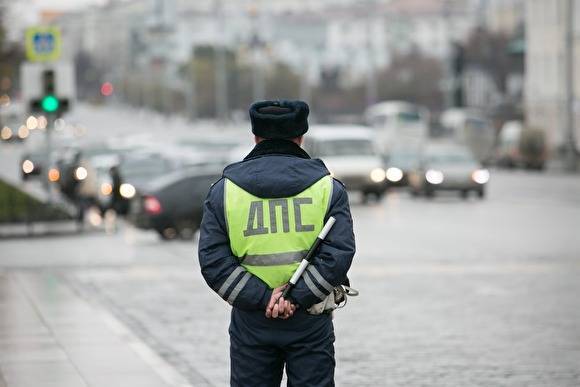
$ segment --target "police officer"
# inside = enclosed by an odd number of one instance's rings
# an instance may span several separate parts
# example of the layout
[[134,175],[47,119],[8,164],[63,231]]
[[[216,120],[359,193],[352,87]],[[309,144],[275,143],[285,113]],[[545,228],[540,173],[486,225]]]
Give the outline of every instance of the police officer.
[[[311,158],[301,147],[303,135],[307,132],[309,108],[303,101],[257,101],[249,110],[256,146],[244,159],[225,168],[221,179],[213,185],[204,204],[204,213],[200,231],[199,257],[202,273],[208,285],[233,307],[229,331],[230,337],[231,385],[249,387],[280,385],[285,366],[289,386],[334,386],[334,332],[331,313],[312,314],[312,306],[327,300],[335,287],[344,283],[355,252],[353,229],[347,194],[343,185],[332,177],[321,160]],[[336,217],[336,222],[312,263],[292,291],[288,300],[279,299],[284,286],[330,216]]]

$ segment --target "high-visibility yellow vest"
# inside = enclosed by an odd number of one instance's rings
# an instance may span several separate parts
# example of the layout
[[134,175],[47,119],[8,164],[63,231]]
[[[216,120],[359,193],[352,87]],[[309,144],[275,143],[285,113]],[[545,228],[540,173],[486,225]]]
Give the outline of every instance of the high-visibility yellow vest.
[[246,270],[261,279],[272,288],[278,287],[288,282],[302,258],[309,249],[322,229],[325,216],[331,202],[333,182],[331,176],[325,176],[308,188],[295,196],[283,198],[260,198],[249,193],[228,179],[225,180],[224,193],[225,214],[231,249]]

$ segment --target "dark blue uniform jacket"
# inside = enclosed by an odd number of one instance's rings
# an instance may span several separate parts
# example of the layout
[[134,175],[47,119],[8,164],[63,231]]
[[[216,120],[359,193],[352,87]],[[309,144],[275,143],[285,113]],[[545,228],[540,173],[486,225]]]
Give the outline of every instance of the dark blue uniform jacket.
[[[260,279],[246,272],[231,251],[224,214],[224,177],[211,187],[204,205],[204,213],[200,229],[199,258],[202,274],[209,286],[223,298],[234,306],[234,310],[264,312],[272,293],[271,289]],[[289,141],[281,140],[265,140],[257,145],[243,161],[227,166],[222,175],[248,192],[262,198],[277,198],[293,196],[303,191],[329,173],[322,160],[312,159],[297,145]],[[303,310],[321,301],[321,297],[327,296],[333,287],[344,283],[355,252],[355,246],[352,221],[345,187],[334,179],[331,204],[325,220],[330,216],[336,217],[336,223],[321,246],[312,264],[313,268],[304,274],[309,278],[301,278],[291,293],[291,299]]]

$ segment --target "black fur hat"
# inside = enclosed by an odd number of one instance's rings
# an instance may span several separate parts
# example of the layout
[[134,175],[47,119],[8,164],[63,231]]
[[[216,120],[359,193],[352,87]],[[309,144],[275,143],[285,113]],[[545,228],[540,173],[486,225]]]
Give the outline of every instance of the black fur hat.
[[279,101],[264,101],[256,102],[252,104],[249,111],[253,133],[257,136],[268,139],[288,139],[298,137],[307,132],[308,128],[309,105],[302,101],[277,100]]

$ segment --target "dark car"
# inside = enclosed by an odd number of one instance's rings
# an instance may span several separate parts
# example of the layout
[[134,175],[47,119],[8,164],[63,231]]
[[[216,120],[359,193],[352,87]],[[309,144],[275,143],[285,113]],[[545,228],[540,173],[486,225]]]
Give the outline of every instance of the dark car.
[[156,151],[139,151],[122,157],[117,169],[118,174],[117,187],[112,175],[111,177],[112,191],[112,208],[120,215],[127,215],[130,209],[130,201],[136,194],[140,190],[151,182],[158,178],[172,173],[182,167],[178,162]]
[[142,229],[153,229],[164,239],[171,239],[179,235],[184,236],[191,236],[199,227],[201,221],[203,203],[211,185],[221,177],[222,172],[221,168],[211,167],[199,167],[175,172],[165,176],[157,178],[139,190],[131,200],[128,219],[138,227]]
[[34,151],[30,151],[23,154],[20,160],[20,166],[21,178],[24,182],[34,176],[40,176],[43,171],[44,171],[47,157],[45,151],[41,150],[36,150]]
[[54,138],[51,146],[50,157],[45,141],[45,137],[37,133],[31,137],[30,142],[19,160],[19,164],[22,180],[25,181],[34,177],[41,177],[46,180],[49,170],[52,168],[58,169],[62,176],[62,170],[61,169],[63,161],[70,162],[71,158],[79,149],[74,140],[58,138]]

